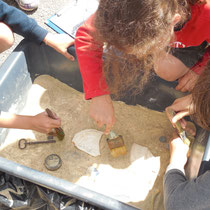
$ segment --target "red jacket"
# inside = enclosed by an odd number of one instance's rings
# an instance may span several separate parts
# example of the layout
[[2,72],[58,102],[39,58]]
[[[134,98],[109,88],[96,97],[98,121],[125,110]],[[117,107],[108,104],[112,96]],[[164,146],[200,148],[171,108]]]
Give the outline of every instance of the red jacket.
[[83,87],[85,94],[85,99],[89,99],[98,96],[102,95],[109,94],[108,88],[106,84],[105,78],[103,76],[102,68],[103,62],[102,58],[103,50],[103,43],[97,43],[93,38],[91,35],[95,32],[95,28],[94,28],[92,23],[94,18],[93,14],[85,23],[85,24],[78,29],[76,35],[75,43],[77,56],[81,73],[82,74],[83,82]]
[[[75,43],[76,49],[79,65],[83,80],[83,86],[85,94],[85,99],[90,99],[90,98],[102,95],[109,94],[105,79],[103,75],[102,67],[103,63],[102,57],[103,51],[103,44],[95,41],[91,35],[95,32],[95,28],[93,27],[94,13],[85,23],[85,24],[78,29],[76,36]],[[187,22],[181,30],[175,33],[176,37],[176,41],[174,44],[174,46],[179,48],[193,46],[198,46],[205,40],[210,44],[210,0],[208,0],[208,3],[203,5],[196,5],[192,6],[192,15],[191,19]],[[198,62],[194,67],[196,73],[200,73],[201,70],[206,63],[210,55],[210,51],[209,48],[204,55],[202,61]]]

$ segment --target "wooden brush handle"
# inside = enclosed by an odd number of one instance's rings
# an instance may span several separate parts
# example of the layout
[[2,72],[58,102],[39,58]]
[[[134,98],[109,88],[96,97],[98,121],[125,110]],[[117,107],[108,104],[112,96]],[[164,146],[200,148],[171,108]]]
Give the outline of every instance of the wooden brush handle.
[[[184,143],[188,145],[189,147],[190,145],[194,140],[194,137],[192,136],[187,135],[186,131],[182,128],[181,123],[178,121],[174,124],[177,130],[180,137],[182,136],[181,133],[182,135],[185,131],[185,137],[186,138],[182,139]],[[166,110],[168,111],[168,113],[172,119],[176,114],[176,112],[174,110],[170,109]]]
[[[56,133],[58,138],[60,139],[58,140],[63,140],[65,135],[63,130],[60,126],[59,128],[55,128]],[[56,117],[50,109],[46,108],[46,110],[45,110],[50,118],[54,119],[58,119]]]
[[45,110],[50,118],[55,119],[56,119],[55,115],[53,113],[50,109],[46,108],[46,110]]
[[[184,130],[182,127],[180,122],[178,121],[174,124],[178,132],[178,133],[182,133]],[[176,112],[174,110],[170,109],[167,110],[167,111],[171,118],[173,118],[176,114]]]

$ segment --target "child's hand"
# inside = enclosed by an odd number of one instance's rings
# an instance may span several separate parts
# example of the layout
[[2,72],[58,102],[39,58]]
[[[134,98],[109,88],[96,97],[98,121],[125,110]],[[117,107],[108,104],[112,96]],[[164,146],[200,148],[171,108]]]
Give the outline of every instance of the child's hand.
[[182,92],[191,92],[197,81],[199,77],[199,75],[195,73],[191,70],[189,70],[183,77],[179,78],[178,83],[180,83],[176,86],[176,90],[178,90]]
[[108,135],[115,122],[114,110],[113,106],[112,101],[109,95],[104,95],[100,96],[92,98],[90,106],[90,115],[96,122],[98,126],[98,127],[102,127],[104,124],[106,127],[104,133]]
[[[168,117],[172,124],[174,124],[178,121],[181,120],[182,127],[185,127],[184,120],[182,120],[184,117],[189,115],[194,114],[194,107],[192,101],[192,96],[191,94],[186,96],[176,99],[172,105],[166,108],[166,113]],[[167,109],[171,109],[174,110],[177,114],[171,119],[169,114],[168,113]]]
[[57,128],[61,126],[61,120],[59,118],[55,119],[53,119],[49,117],[48,116],[46,112],[42,112],[42,113],[36,115],[32,117],[31,118],[31,124],[30,129],[33,130],[43,133],[49,133],[51,132],[53,128]]
[[169,145],[170,145],[170,164],[173,164],[180,167],[181,169],[185,165],[187,161],[187,157],[189,149],[189,148],[181,139],[176,133],[174,133]]
[[48,33],[44,39],[45,44],[49,45],[50,46],[60,53],[62,54],[67,58],[73,61],[74,59],[74,57],[67,52],[67,48],[74,44],[74,41],[69,35],[65,34],[56,34]]

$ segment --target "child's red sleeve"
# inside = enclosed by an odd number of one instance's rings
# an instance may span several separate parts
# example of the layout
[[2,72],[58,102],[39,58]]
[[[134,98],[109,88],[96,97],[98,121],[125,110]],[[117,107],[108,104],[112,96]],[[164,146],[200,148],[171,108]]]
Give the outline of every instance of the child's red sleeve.
[[195,73],[200,75],[203,71],[204,70],[206,65],[210,58],[210,47],[208,47],[206,51],[201,60],[194,65],[191,70],[195,72]]
[[103,63],[102,54],[103,56],[103,43],[100,43],[95,41],[92,35],[96,30],[93,26],[93,22],[95,15],[94,13],[77,31],[75,40],[75,44],[76,50],[79,66],[83,80],[83,87],[85,94],[85,99],[89,99],[98,96],[102,95],[109,94],[108,88],[103,73],[102,69]]

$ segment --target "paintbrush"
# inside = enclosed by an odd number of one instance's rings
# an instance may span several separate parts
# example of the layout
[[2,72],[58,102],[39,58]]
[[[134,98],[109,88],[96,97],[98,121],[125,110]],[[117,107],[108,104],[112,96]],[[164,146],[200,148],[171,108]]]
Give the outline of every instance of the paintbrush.
[[[65,136],[63,129],[60,127],[58,128],[54,128],[56,133],[56,137],[57,136],[59,140],[63,140]],[[56,119],[56,118],[53,113],[50,109],[46,108],[46,110],[45,110],[50,118],[55,119]]]
[[109,137],[107,138],[107,142],[110,150],[113,157],[117,157],[121,155],[125,155],[126,153],[126,149],[123,138],[121,135],[118,135],[111,130],[109,134]]
[[[184,143],[188,145],[189,147],[192,142],[193,144],[194,138],[194,137],[195,136],[191,135],[185,131],[182,127],[180,122],[178,121],[174,124],[176,129],[178,133],[178,134]],[[176,114],[177,113],[173,110],[169,108],[168,110],[167,108],[168,115],[169,113],[171,120]]]

